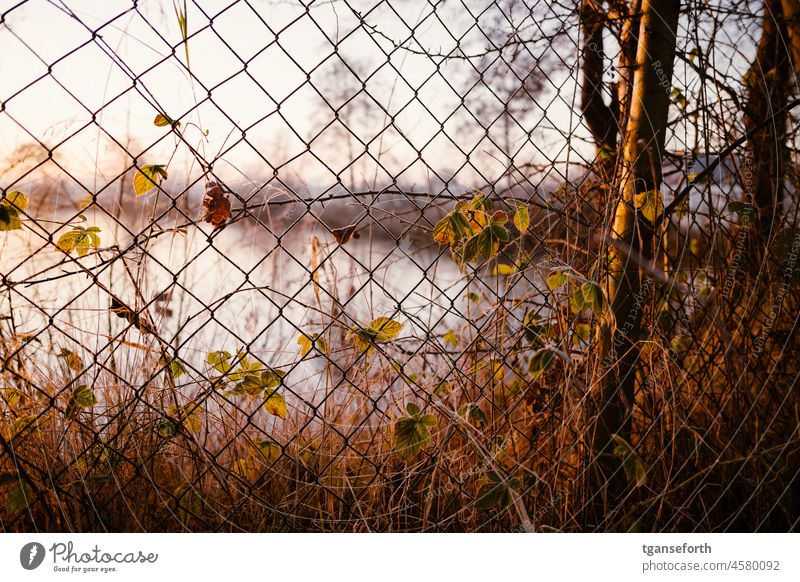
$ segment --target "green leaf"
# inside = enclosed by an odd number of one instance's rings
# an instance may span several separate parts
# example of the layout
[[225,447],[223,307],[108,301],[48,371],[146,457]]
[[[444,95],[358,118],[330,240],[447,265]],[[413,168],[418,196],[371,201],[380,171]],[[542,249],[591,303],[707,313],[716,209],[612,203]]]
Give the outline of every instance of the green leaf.
[[394,447],[399,457],[405,460],[411,460],[415,458],[427,443],[430,437],[430,428],[435,425],[435,418],[431,415],[419,415],[419,408],[413,404],[409,404],[406,410],[416,410],[416,412],[410,416],[401,418],[395,421],[393,432]]
[[574,330],[574,343],[580,343],[580,341],[588,341],[590,337],[591,330],[591,326],[586,323],[580,323],[575,325]]
[[83,368],[83,364],[81,358],[74,352],[70,350],[62,348],[60,353],[58,357],[64,358],[66,364],[69,369],[76,372],[80,372]]
[[7,438],[8,440],[12,440],[18,437],[31,435],[37,433],[39,430],[40,419],[34,414],[29,414],[17,418],[11,425]]
[[585,309],[592,309],[596,315],[601,316],[605,311],[607,304],[604,293],[599,285],[591,282],[588,282],[581,285],[573,294],[570,298],[570,307],[574,313],[579,313]]
[[26,209],[29,203],[28,198],[21,192],[17,191],[13,191],[4,195],[0,202],[0,231],[5,231],[18,230],[22,229],[22,225],[20,213]]
[[530,223],[529,213],[527,205],[520,205],[515,213],[513,221],[516,228],[523,234],[528,230]]
[[[274,389],[279,387],[285,374],[285,372],[270,368],[260,373],[252,371],[248,372],[237,372],[233,374],[229,374],[229,377],[234,377],[233,381],[238,381],[234,388],[226,393],[228,394],[250,396],[256,396],[260,395],[262,391]],[[251,369],[254,365],[249,365]]]
[[535,379],[548,370],[553,367],[559,354],[557,351],[551,348],[541,348],[531,355],[528,365],[528,371],[533,377]]
[[74,226],[71,230],[61,235],[56,243],[55,247],[66,254],[70,254],[74,249],[79,256],[85,256],[91,248],[99,248],[100,244],[100,239],[97,233],[101,231],[97,226],[86,228],[79,226]]
[[175,358],[169,360],[169,362],[163,354],[159,361],[160,366],[168,366],[170,375],[173,380],[178,378],[186,373],[186,369],[185,368],[179,359]]
[[33,496],[31,489],[25,482],[18,480],[8,491],[5,496],[5,511],[8,516],[13,516],[28,506],[29,501]]
[[508,276],[512,275],[517,272],[516,266],[502,263],[499,263],[494,266],[493,274],[497,276]]
[[464,262],[470,262],[480,257],[485,259],[489,259],[496,255],[502,242],[507,241],[509,237],[506,228],[502,226],[502,222],[499,220],[493,221],[476,234],[469,238],[464,245],[462,258]]
[[231,354],[226,351],[222,350],[209,353],[206,360],[208,364],[209,364],[220,373],[224,374],[230,370],[232,365],[227,361],[231,358]]
[[267,462],[275,462],[282,454],[282,448],[278,443],[272,440],[259,438],[258,437],[253,439],[253,443],[258,451],[264,458]]
[[171,439],[178,433],[179,425],[169,418],[162,418],[155,422],[154,428],[157,434],[163,438],[167,439]]
[[457,334],[452,329],[448,329],[448,330],[443,336],[443,341],[447,344],[451,345],[452,347],[456,347],[460,340]]
[[134,177],[133,182],[134,191],[137,197],[142,196],[160,184],[162,179],[167,179],[168,176],[165,165],[146,165],[141,167]]
[[680,354],[686,351],[691,347],[692,339],[690,336],[676,336],[670,341],[670,345],[673,351]]
[[67,406],[66,413],[67,417],[73,417],[82,409],[89,409],[93,408],[97,401],[97,400],[92,390],[87,385],[78,385],[73,391]]
[[[508,485],[495,472],[491,471],[487,474],[484,484],[480,488],[477,495],[475,504],[477,509],[505,508],[511,506],[513,502],[513,498]],[[515,480],[511,484],[513,487],[516,483]]]
[[475,403],[469,403],[460,409],[460,415],[468,420],[472,425],[480,427],[488,424],[488,418],[482,409]]
[[486,194],[478,193],[470,201],[468,207],[469,210],[481,210],[487,213],[491,213],[493,209],[493,204]]
[[751,223],[755,216],[755,207],[751,204],[738,201],[733,201],[728,203],[727,208],[729,211],[734,212],[737,216],[739,224],[743,226]]
[[265,399],[263,405],[269,414],[277,416],[282,419],[285,419],[287,414],[287,406],[285,398],[276,391],[278,390],[271,390],[265,394]]
[[614,434],[612,437],[615,447],[613,453],[622,463],[627,479],[637,487],[644,485],[646,481],[647,466],[643,460],[628,442],[618,435]]
[[448,214],[435,225],[433,233],[434,240],[442,244],[453,244],[458,243],[472,234],[472,230],[466,217],[460,212],[453,211]]
[[348,335],[356,346],[363,352],[369,353],[375,344],[387,342],[395,339],[403,328],[403,324],[386,317],[380,317],[373,320],[367,328],[355,326],[349,330]]
[[562,267],[551,271],[547,279],[547,285],[550,290],[554,291],[564,285],[570,280],[575,278],[575,273],[570,267]]
[[414,403],[408,403],[406,406],[406,410],[409,415],[413,416],[418,417],[420,413],[420,408]]

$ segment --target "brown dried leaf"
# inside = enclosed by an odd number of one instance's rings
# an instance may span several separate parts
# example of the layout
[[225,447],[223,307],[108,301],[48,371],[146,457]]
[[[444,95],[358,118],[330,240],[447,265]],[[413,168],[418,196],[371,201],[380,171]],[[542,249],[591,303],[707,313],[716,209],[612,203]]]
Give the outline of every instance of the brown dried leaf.
[[335,229],[331,231],[334,238],[337,243],[341,245],[346,244],[351,238],[356,239],[360,238],[360,234],[356,230],[356,225],[352,224],[341,228]]
[[140,332],[149,334],[156,335],[155,331],[152,327],[130,308],[117,299],[112,297],[111,305],[109,309],[119,317],[128,321],[132,325],[137,328]]
[[220,227],[230,218],[231,212],[231,203],[222,185],[215,181],[208,181],[205,186],[205,195],[202,202],[204,213],[203,220],[216,228]]

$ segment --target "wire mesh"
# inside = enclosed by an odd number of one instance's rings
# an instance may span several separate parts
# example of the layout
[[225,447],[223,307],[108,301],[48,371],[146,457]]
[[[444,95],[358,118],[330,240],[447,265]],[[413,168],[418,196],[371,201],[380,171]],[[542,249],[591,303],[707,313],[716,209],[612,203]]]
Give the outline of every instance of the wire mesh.
[[[605,412],[596,387],[615,365],[599,348],[611,309],[604,282],[617,190],[602,149],[598,155],[581,100],[586,50],[602,57],[601,100],[613,103],[622,44],[591,45],[581,30],[580,4],[523,0],[381,1],[88,2],[26,0],[0,4],[2,172],[0,318],[0,521],[5,531],[783,531],[798,528],[797,323],[794,118],[786,115],[782,210],[766,232],[755,228],[747,181],[755,160],[745,152],[747,76],[762,34],[761,2],[687,3],[681,15],[663,167],[663,240],[636,301],[647,323],[632,340],[638,347],[635,399],[624,403],[630,433],[615,436],[616,477],[625,481],[622,499],[612,503],[596,476],[595,420]],[[607,2],[606,35],[615,39],[636,14],[625,2]],[[617,335],[631,332],[624,321],[615,321]]]

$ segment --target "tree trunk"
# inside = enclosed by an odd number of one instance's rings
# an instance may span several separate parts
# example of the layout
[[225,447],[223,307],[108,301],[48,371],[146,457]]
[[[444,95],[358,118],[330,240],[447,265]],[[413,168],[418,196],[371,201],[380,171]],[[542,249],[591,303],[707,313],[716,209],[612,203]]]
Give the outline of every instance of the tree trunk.
[[[790,53],[800,49],[796,23],[797,1],[765,0],[762,30],[754,61],[745,76],[746,94],[744,110],[744,120],[747,137],[747,156],[744,162],[743,174],[753,176],[745,186],[746,201],[752,203],[756,209],[758,239],[755,249],[751,254],[751,270],[759,270],[763,258],[762,249],[766,247],[779,224],[783,195],[787,114],[775,115],[772,123],[760,128],[755,127],[786,105],[789,92],[788,78],[791,73]],[[784,4],[789,10],[792,34],[788,34],[784,13]],[[791,37],[791,49],[788,43]],[[796,59],[795,66],[800,64]]]
[[581,109],[587,126],[591,133],[597,149],[603,160],[613,156],[617,146],[617,116],[616,93],[612,93],[611,105],[606,105],[603,98],[604,87],[603,76],[605,65],[604,43],[603,36],[605,15],[593,0],[583,0],[580,11],[580,18],[583,37],[582,56]]
[[625,476],[619,461],[613,455],[613,434],[629,440],[635,389],[635,374],[638,361],[636,342],[640,332],[643,306],[653,287],[652,279],[632,257],[637,254],[645,260],[652,259],[654,234],[651,222],[636,207],[637,195],[652,196],[655,208],[663,208],[660,191],[662,154],[664,146],[680,4],[679,0],[643,0],[628,120],[623,144],[619,187],[620,199],[616,207],[611,236],[623,244],[612,246],[607,287],[613,313],[616,319],[616,330],[610,330],[604,336],[603,355],[596,384],[599,389],[594,439],[595,455],[593,493],[603,500],[595,509],[595,518],[602,520],[621,500],[627,488]]

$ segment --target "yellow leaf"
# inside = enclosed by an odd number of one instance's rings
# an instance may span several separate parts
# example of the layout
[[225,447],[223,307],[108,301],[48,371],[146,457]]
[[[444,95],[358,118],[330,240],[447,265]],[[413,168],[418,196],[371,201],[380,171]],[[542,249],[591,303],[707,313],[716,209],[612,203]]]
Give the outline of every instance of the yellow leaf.
[[380,317],[374,320],[373,320],[369,327],[372,330],[376,332],[375,341],[382,342],[391,340],[397,337],[397,336],[403,328],[403,324],[386,317]]
[[519,207],[516,212],[513,220],[516,227],[521,233],[525,233],[527,230],[530,224],[528,209],[526,205]]
[[309,336],[302,332],[296,343],[300,346],[301,355],[304,357],[312,350],[312,347],[316,347],[320,351],[327,354],[327,345],[324,339],[318,334],[312,334]]
[[160,184],[161,180],[168,177],[167,171],[163,165],[146,165],[141,167],[134,177],[133,181],[134,191],[137,197],[145,194]]
[[16,191],[12,191],[4,196],[0,201],[0,231],[6,231],[23,229],[20,217],[20,212],[25,210],[29,203],[28,199],[22,192]]
[[79,202],[79,208],[83,209],[87,207],[92,203],[94,199],[94,195],[91,193],[87,193]]
[[510,265],[502,263],[498,263],[494,268],[493,275],[499,275],[508,276],[513,275],[516,271],[515,265]]
[[171,126],[180,127],[180,122],[175,121],[166,115],[160,113],[156,115],[156,116],[153,122],[156,126],[160,127]]
[[654,223],[657,218],[661,216],[664,210],[662,198],[660,191],[656,190],[652,190],[634,195],[634,205],[650,223]]
[[67,254],[71,253],[73,249],[74,250],[77,243],[77,240],[80,235],[79,233],[73,230],[63,234],[60,236],[55,246],[59,250]]
[[267,412],[282,419],[286,419],[287,409],[287,405],[284,397],[276,392],[278,390],[273,390],[266,393],[266,397],[263,405]]

